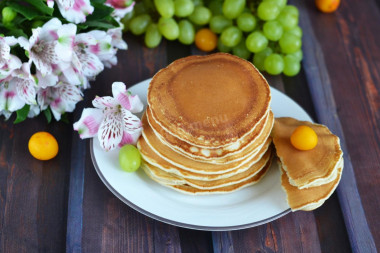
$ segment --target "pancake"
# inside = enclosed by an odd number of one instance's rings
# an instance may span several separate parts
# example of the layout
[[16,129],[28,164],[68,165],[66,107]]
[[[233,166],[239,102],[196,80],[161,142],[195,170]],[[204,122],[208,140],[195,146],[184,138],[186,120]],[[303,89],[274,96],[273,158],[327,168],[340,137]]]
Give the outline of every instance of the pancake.
[[266,138],[270,135],[271,128],[273,125],[273,113],[270,111],[268,111],[268,115],[263,118],[259,123],[255,129],[256,130],[251,132],[251,133],[235,143],[231,145],[225,147],[219,148],[199,148],[179,139],[167,132],[158,125],[151,117],[151,112],[149,106],[146,111],[146,117],[149,124],[152,129],[158,138],[164,143],[179,153],[192,159],[202,161],[212,161],[214,164],[217,161],[223,161],[228,157],[242,152],[251,146],[249,144],[255,143],[258,144],[263,142],[259,137]]
[[242,164],[235,169],[219,174],[206,174],[200,173],[203,171],[195,172],[183,169],[167,161],[161,157],[149,147],[144,138],[140,138],[137,144],[137,146],[140,151],[142,158],[147,162],[164,171],[178,176],[178,177],[191,179],[206,180],[214,180],[226,178],[236,174],[241,173],[245,171],[260,160],[265,153],[270,149],[271,139],[268,139],[267,141],[260,151],[246,163]]
[[[278,156],[282,164],[282,168],[287,172],[290,184],[301,189],[326,184],[332,182],[336,177],[338,162],[343,158],[343,153],[340,147],[340,142],[338,137],[332,134],[326,126],[310,123],[312,122],[301,121],[291,118],[276,118],[272,134],[275,148]],[[293,147],[290,141],[290,137],[295,128],[301,125],[305,125],[311,127],[316,133],[318,137],[318,144],[314,149],[307,151],[301,151]]]
[[[194,165],[196,162],[212,164],[220,164],[229,165],[231,169],[235,168],[239,165],[239,161],[242,163],[257,153],[266,142],[270,134],[274,121],[273,113],[269,113],[269,124],[267,124],[262,135],[259,136],[256,141],[250,143],[247,148],[242,151],[230,156],[218,159],[206,160],[196,160],[183,155],[172,148],[160,139],[158,137],[154,132],[148,122],[145,113],[142,118],[143,131],[142,134],[144,138],[151,148],[159,155],[164,159],[180,167],[185,169],[198,168],[199,165]],[[177,164],[184,164],[184,167],[181,166]],[[206,165],[201,165],[203,167]]]
[[217,53],[212,55],[202,56],[190,56],[175,61],[166,68],[162,69],[155,75],[150,83],[148,91],[148,104],[151,109],[153,119],[166,131],[178,138],[195,146],[209,148],[215,148],[227,146],[239,140],[249,133],[261,120],[266,114],[270,105],[271,96],[268,83],[256,68],[249,62],[238,57],[223,53]]
[[340,181],[343,167],[343,159],[342,159],[337,170],[337,177],[331,182],[324,185],[302,189],[297,188],[289,183],[289,178],[286,173],[282,168],[281,183],[283,188],[286,193],[287,197],[287,201],[293,212],[294,211],[299,210],[310,211],[315,209],[319,207],[329,198],[336,188]]
[[192,195],[202,195],[219,194],[230,193],[241,189],[254,184],[258,183],[265,175],[269,169],[271,165],[272,160],[271,158],[264,168],[253,177],[236,184],[218,188],[212,189],[198,189],[193,187],[186,184],[182,185],[170,185],[166,184],[155,178],[150,174],[146,174],[150,177],[155,181],[163,185],[164,186],[171,188],[182,193],[184,193]]

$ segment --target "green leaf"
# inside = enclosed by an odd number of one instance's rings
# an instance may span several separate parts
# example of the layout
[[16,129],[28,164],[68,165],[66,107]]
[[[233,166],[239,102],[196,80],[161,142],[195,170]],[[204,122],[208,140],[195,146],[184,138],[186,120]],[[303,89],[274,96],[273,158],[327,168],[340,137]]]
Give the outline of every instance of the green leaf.
[[91,0],[91,3],[92,5],[97,4],[103,4],[107,1],[105,0]]
[[63,113],[61,116],[61,121],[67,124],[71,123],[70,122],[68,116],[68,114],[67,113]]
[[7,36],[13,36],[18,37],[22,36],[26,38],[28,38],[28,37],[24,32],[22,29],[14,29],[10,30],[8,33],[7,31]]
[[22,15],[29,20],[32,20],[37,17],[40,16],[40,12],[37,10],[32,6],[25,5],[15,2],[9,2],[8,5],[10,7],[15,11]]
[[94,7],[94,12],[89,16],[87,18],[88,21],[100,21],[110,16],[114,9],[111,7],[107,6],[103,4],[98,4],[94,3],[93,5]]
[[12,123],[16,124],[21,122],[25,120],[26,119],[28,114],[30,110],[30,105],[26,105],[21,109],[20,109],[16,112],[17,114],[16,120]]
[[51,121],[52,119],[52,114],[49,106],[48,108],[43,111],[44,114],[47,120],[48,125]]
[[46,4],[46,0],[24,0],[24,1],[29,3],[42,13],[50,16],[52,15],[54,10],[53,8],[49,8]]
[[115,28],[115,26],[109,23],[98,21],[89,21],[85,23],[88,27],[94,27],[106,29]]

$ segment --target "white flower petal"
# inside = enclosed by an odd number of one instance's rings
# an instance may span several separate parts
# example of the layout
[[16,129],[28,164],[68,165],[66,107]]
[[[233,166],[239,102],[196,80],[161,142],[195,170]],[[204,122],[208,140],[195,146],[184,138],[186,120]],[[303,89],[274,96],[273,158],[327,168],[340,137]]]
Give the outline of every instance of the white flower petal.
[[82,139],[86,138],[90,138],[96,136],[98,132],[101,123],[103,119],[103,115],[102,110],[98,109],[90,108],[85,108],[82,112],[81,118],[73,125],[74,130],[77,131]]
[[107,96],[103,96],[105,97],[96,97],[92,102],[93,106],[100,109],[111,108],[112,108],[118,105],[118,102],[113,97]]
[[58,80],[58,76],[53,74],[51,74],[43,76],[41,73],[42,72],[37,71],[36,73],[36,77],[38,81],[38,86],[42,88],[46,88],[50,86],[55,86],[57,84]]
[[16,87],[15,85],[11,85],[11,83],[5,83],[7,84],[0,85],[0,111],[6,111],[13,112],[18,110],[24,107],[25,103],[25,101],[20,98],[17,93]]
[[16,85],[17,91],[18,96],[27,104],[31,105],[33,104],[37,104],[36,99],[36,92],[34,80],[30,79],[26,79],[14,78],[10,81],[12,85]]
[[122,109],[121,112],[123,119],[123,127],[124,131],[131,133],[138,131],[142,128],[142,124],[140,119],[129,111],[124,109]]
[[76,24],[85,22],[86,20],[86,16],[90,14],[94,11],[94,7],[91,4],[89,0],[74,0],[74,4],[71,8],[67,8],[67,6],[64,6],[61,1],[57,3],[61,14],[64,18],[70,22],[76,23]]
[[126,131],[123,132],[123,136],[121,142],[119,143],[119,147],[121,147],[125,145],[130,144],[136,145],[137,141],[141,135],[142,129],[141,127],[138,131],[132,132],[131,133]]
[[133,113],[137,113],[142,111],[143,109],[143,104],[137,95],[131,96],[133,95],[128,94],[125,84],[121,82],[114,82],[112,85],[112,89],[113,97],[118,100],[118,101],[122,107],[132,112]]
[[112,150],[118,146],[122,139],[123,133],[123,126],[120,112],[116,113],[109,113],[105,114],[105,116],[99,128],[98,137],[100,144],[103,149],[107,151]]

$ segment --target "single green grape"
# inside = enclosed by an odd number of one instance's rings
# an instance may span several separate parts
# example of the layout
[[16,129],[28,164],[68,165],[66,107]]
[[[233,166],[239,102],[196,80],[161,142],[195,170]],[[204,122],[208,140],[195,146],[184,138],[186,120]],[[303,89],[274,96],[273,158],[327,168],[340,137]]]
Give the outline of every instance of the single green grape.
[[119,154],[119,163],[122,169],[127,172],[133,172],[140,168],[141,162],[141,156],[139,151],[135,146],[131,145],[125,145],[120,149]]
[[251,54],[251,53],[246,47],[245,38],[243,38],[238,45],[232,48],[232,50],[233,54],[239,57],[248,60]]
[[220,15],[224,14],[223,13],[222,8],[223,2],[220,0],[215,0],[211,1],[208,5],[208,7],[212,13],[213,16]]
[[220,33],[226,28],[230,26],[232,26],[233,23],[232,20],[228,19],[225,17],[221,15],[216,15],[218,16],[213,16],[210,21],[210,23],[209,25],[211,30],[215,33]]
[[170,18],[174,15],[175,11],[175,7],[174,2],[173,0],[154,0],[154,3],[157,10],[160,15],[165,18]]
[[189,17],[189,20],[195,24],[198,25],[205,25],[209,23],[212,16],[212,14],[210,10],[206,7],[202,6],[196,6],[193,12]]
[[243,11],[245,6],[246,6],[246,1],[244,0],[225,0],[222,8],[224,16],[228,18],[229,19],[234,19],[238,17]]
[[283,29],[280,23],[274,20],[272,21],[267,21],[263,26],[263,32],[266,37],[270,40],[273,41],[277,41],[282,37],[283,33]]
[[285,32],[281,38],[280,37],[279,43],[281,50],[283,53],[288,54],[294,53],[299,50],[301,49],[302,43],[301,38],[291,33]]
[[273,50],[269,47],[268,47],[263,50],[259,52],[254,54],[253,61],[253,65],[254,63],[255,67],[261,71],[265,71],[265,67],[264,64],[266,57],[272,54]]
[[222,43],[220,38],[219,38],[217,43],[217,47],[218,51],[226,53],[229,53],[232,49],[232,48],[227,46]]
[[181,20],[179,23],[179,38],[178,36],[179,41],[183,44],[188,45],[192,44],[194,42],[195,34],[195,30],[193,25],[190,21],[186,20]]
[[194,10],[194,4],[192,0],[175,0],[174,5],[175,3],[175,15],[178,17],[186,17],[190,15],[191,15]]
[[287,0],[264,0],[264,2],[272,2],[277,4],[280,8],[281,9],[286,6],[287,2]]
[[248,49],[250,51],[254,53],[260,52],[266,48],[268,44],[268,40],[264,35],[263,33],[259,31],[255,31],[249,35],[248,36],[246,40],[246,46]]
[[179,34],[179,29],[178,25],[174,19],[172,18],[166,18],[162,17],[159,19],[158,26],[159,30],[162,35],[167,39],[170,40],[174,40],[178,38]]
[[295,52],[288,55],[291,55],[295,57],[297,57],[295,58],[299,61],[302,61],[303,57],[303,53],[302,50],[299,50]]
[[281,11],[282,12],[278,15],[277,20],[283,27],[285,31],[290,30],[294,28],[298,25],[298,16],[293,13]]
[[223,30],[220,37],[222,43],[227,46],[230,47],[234,47],[239,44],[242,39],[242,37],[243,35],[241,30],[234,26],[231,26]]
[[282,12],[290,13],[296,15],[298,18],[299,14],[298,8],[292,5],[286,5],[282,10]]
[[146,30],[151,21],[151,17],[147,14],[142,14],[138,16],[132,18],[129,24],[129,30],[135,35],[139,35],[143,34]]
[[250,32],[254,30],[256,26],[257,22],[256,18],[255,17],[252,13],[246,12],[245,12],[238,16],[236,23],[237,21],[237,24],[238,28],[244,32]]
[[287,76],[293,76],[297,75],[300,71],[301,67],[300,62],[295,56],[291,55],[286,55],[284,58],[284,68],[283,73]]
[[160,32],[159,33],[158,25],[153,23],[151,23],[148,27],[146,31],[144,41],[145,41],[145,45],[149,48],[153,48],[157,47],[160,43],[162,39],[162,36]]
[[284,69],[284,61],[282,56],[278,54],[274,53],[268,56],[267,56],[264,62],[265,69],[269,74],[273,75],[277,75],[281,73]]
[[2,10],[2,21],[4,24],[8,24],[12,21],[14,20],[17,15],[17,12],[15,11],[10,7],[4,7]]
[[259,18],[265,21],[272,20],[276,19],[277,17],[280,13],[280,7],[276,4],[272,2],[261,2],[258,7],[257,12]]
[[298,26],[294,27],[296,28],[291,28],[293,29],[286,31],[300,37],[302,37],[303,33],[301,28]]

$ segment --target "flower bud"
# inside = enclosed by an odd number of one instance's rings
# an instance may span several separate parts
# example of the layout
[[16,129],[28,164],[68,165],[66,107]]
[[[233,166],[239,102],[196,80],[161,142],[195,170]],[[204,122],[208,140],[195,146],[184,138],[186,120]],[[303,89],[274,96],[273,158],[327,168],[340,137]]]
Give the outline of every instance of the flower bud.
[[14,19],[17,15],[17,13],[10,7],[4,7],[2,11],[2,20],[3,24],[7,24],[14,20]]

